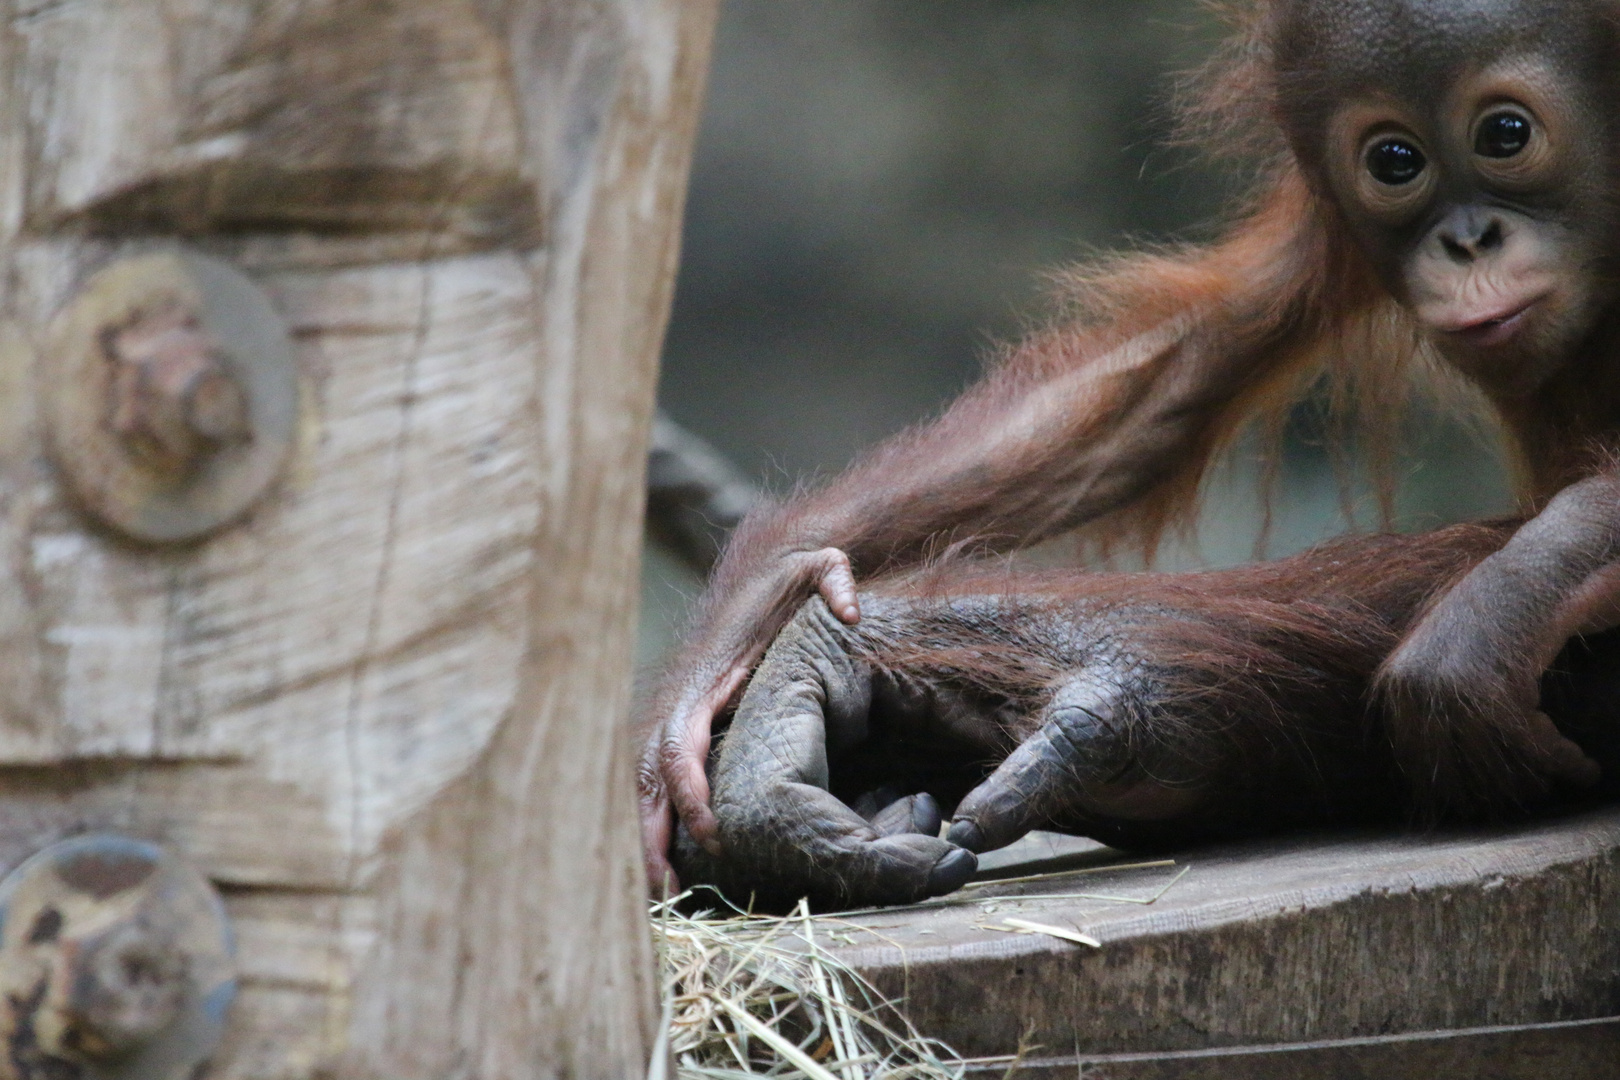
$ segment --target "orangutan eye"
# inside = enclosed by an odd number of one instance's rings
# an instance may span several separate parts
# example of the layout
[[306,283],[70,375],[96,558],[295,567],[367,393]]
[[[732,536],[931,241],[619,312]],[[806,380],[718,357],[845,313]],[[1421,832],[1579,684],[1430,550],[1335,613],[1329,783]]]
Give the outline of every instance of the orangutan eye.
[[1480,123],[1475,140],[1475,152],[1480,156],[1499,159],[1513,157],[1525,149],[1531,139],[1531,124],[1525,117],[1515,112],[1501,111],[1489,115]]
[[1391,186],[1405,185],[1416,179],[1423,171],[1427,163],[1424,154],[1412,143],[1400,138],[1385,138],[1373,144],[1367,151],[1365,161],[1367,170],[1379,183]]

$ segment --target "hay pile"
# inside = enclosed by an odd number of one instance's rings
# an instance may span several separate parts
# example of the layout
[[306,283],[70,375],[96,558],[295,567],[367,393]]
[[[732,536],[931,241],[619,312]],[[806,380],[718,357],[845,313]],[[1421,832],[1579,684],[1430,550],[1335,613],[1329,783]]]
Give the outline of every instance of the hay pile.
[[[651,906],[651,921],[659,962],[664,1013],[649,1080],[736,1080],[763,1075],[788,1080],[961,1080],[968,1065],[993,1066],[1011,1078],[1034,1045],[1021,1045],[1014,1056],[966,1060],[936,1040],[922,1037],[900,1012],[859,975],[822,947],[829,937],[847,941],[850,927],[883,938],[877,931],[845,921],[886,908],[813,917],[804,902],[787,917],[760,917],[736,909],[705,887]],[[1004,908],[1030,902],[1079,899],[1131,905],[1153,905],[1190,872],[1171,858],[1144,862],[1120,863],[973,882],[954,895],[907,906],[908,911],[964,906],[980,907],[980,930],[1046,936],[1096,949],[1102,943],[1080,930],[1014,917],[993,925],[987,919]],[[1176,870],[1162,885],[1143,896],[1073,890],[1079,876],[1149,870]],[[688,916],[677,909],[704,895],[713,896],[715,909]],[[1067,888],[1060,894],[1021,891],[1060,879]],[[673,1058],[677,1078],[667,1077],[663,1064]]]
[[651,914],[663,990],[662,1043],[654,1049],[652,1077],[664,1080],[663,1061],[672,1056],[679,1080],[732,1080],[763,1075],[788,1080],[960,1080],[965,1062],[942,1043],[921,1037],[905,1018],[870,985],[823,949],[817,926],[825,936],[826,920],[811,916],[806,905],[787,917],[759,917],[728,911],[683,915],[676,909],[693,895],[689,893],[653,906]]

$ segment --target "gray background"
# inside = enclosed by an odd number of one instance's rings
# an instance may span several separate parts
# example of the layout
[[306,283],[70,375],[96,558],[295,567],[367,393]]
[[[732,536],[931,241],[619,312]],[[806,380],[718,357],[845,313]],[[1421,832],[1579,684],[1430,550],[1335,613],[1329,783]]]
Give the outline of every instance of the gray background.
[[[1025,319],[1043,313],[1044,273],[1099,249],[1208,236],[1232,186],[1188,152],[1168,147],[1170,75],[1197,64],[1221,33],[1195,0],[725,0],[691,186],[676,303],[665,350],[660,402],[666,411],[775,491],[834,474],[865,446],[938,410],[977,375],[990,343],[1017,336]],[[1456,427],[1420,415],[1402,476],[1397,525],[1413,529],[1507,509],[1494,447]],[[1375,528],[1378,516],[1363,485],[1352,485],[1347,522],[1339,482],[1305,408],[1289,434],[1266,552],[1279,555],[1350,527]],[[1174,566],[1230,563],[1253,557],[1263,505],[1251,450],[1244,449],[1213,480],[1197,545],[1172,548],[1161,562]],[[698,581],[654,549],[644,572],[643,663],[664,649]]]

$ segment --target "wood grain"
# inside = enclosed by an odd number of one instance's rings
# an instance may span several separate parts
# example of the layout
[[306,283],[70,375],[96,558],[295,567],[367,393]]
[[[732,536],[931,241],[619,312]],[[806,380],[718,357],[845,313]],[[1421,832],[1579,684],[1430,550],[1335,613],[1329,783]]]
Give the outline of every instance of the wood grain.
[[[1019,1080],[1219,1080],[1240,1077],[1245,1080],[1430,1080],[1465,1076],[1473,1080],[1612,1080],[1620,1053],[1620,1017],[1596,1020],[1461,1030],[1284,1045],[1167,1053],[1026,1058],[1012,1074]],[[1003,1080],[1009,1064],[1000,1062],[967,1069],[968,1080]]]
[[[1176,853],[1179,866],[1064,875],[1016,885],[988,884],[970,891],[976,903],[867,916],[854,921],[871,931],[848,930],[838,954],[892,996],[905,996],[907,1013],[922,1030],[973,1056],[1013,1054],[1022,1041],[1045,1048],[1033,1056],[1153,1054],[1620,1016],[1620,810],[1609,808],[1517,828],[1419,836],[1304,836]],[[1005,933],[1008,915],[1077,930],[1102,942],[1097,950],[1044,936]],[[1098,896],[1152,898],[1182,870],[1185,875],[1151,904],[1110,902]],[[993,898],[1016,893],[1050,897],[1020,902]]]
[[[642,1070],[655,1018],[625,726],[647,431],[714,0],[11,0],[0,56],[9,91],[0,101],[0,568],[0,865],[80,828],[113,827],[174,845],[220,883],[241,929],[244,990],[214,1074],[223,1077],[619,1077]],[[180,242],[233,262],[271,296],[294,338],[306,421],[284,478],[242,523],[199,545],[149,548],[121,540],[84,513],[47,458],[38,389],[44,327],[87,277],[116,258]]]

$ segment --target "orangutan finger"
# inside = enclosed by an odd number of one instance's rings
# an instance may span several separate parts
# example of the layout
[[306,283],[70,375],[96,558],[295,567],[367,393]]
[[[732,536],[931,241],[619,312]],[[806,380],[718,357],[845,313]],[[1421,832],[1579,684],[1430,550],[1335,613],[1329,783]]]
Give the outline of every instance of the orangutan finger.
[[718,802],[728,857],[734,865],[751,866],[764,891],[808,895],[819,904],[858,905],[908,903],[949,892],[966,883],[978,865],[974,855],[935,836],[907,831],[884,835],[825,790],[807,784],[785,783],[772,788],[767,799],[755,800],[747,817],[733,818],[724,802]]
[[669,861],[668,852],[672,841],[673,825],[672,809],[666,790],[654,762],[644,758],[637,770],[639,811],[644,865],[649,894],[656,900],[679,892],[679,881]]
[[943,819],[941,809],[933,796],[927,793],[919,793],[896,800],[880,810],[869,819],[872,828],[881,836],[912,834],[937,836]]
[[861,613],[853,569],[847,554],[840,549],[829,547],[813,553],[809,556],[816,564],[817,590],[833,614],[846,625],[855,625],[861,620]]
[[1043,803],[1052,801],[1053,790],[1069,784],[1065,755],[1051,735],[1044,729],[1018,746],[986,780],[970,791],[958,806],[946,835],[948,841],[974,852],[994,850],[1012,843],[1050,817]]
[[989,777],[968,793],[957,807],[946,839],[976,853],[1003,847],[1066,810],[1085,805],[1091,797],[1097,797],[1123,773],[1130,762],[1113,715],[1118,689],[1104,680],[1088,677],[1073,681],[1060,689],[1046,710],[1044,724],[1014,750]]
[[719,854],[715,817],[710,807],[710,787],[706,769],[714,718],[729,703],[748,676],[748,667],[738,665],[728,670],[700,697],[689,705],[666,727],[659,750],[659,771],[676,813],[695,839],[713,854]]

